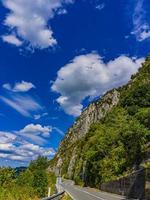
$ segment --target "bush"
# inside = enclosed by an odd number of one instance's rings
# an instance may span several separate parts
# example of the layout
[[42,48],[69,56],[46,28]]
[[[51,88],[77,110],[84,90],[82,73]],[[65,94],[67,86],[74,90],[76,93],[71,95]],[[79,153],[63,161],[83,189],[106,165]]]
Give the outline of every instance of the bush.
[[48,187],[48,175],[47,170],[48,162],[47,158],[39,156],[36,160],[32,161],[27,169],[19,174],[16,175],[16,173],[14,169],[8,168],[0,168],[0,199],[3,200],[7,199],[8,200],[37,200],[39,196],[40,197],[44,197],[47,195]]

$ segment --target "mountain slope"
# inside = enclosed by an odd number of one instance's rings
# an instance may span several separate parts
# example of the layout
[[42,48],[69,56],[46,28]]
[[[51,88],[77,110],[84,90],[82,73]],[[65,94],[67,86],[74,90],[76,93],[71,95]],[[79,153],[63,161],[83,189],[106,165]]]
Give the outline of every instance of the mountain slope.
[[90,104],[82,113],[80,117],[76,120],[74,124],[69,130],[64,139],[61,143],[58,152],[55,157],[51,162],[51,167],[56,173],[61,170],[61,174],[67,178],[73,179],[78,183],[98,187],[100,183],[107,182],[123,175],[138,167],[145,158],[146,149],[146,145],[150,140],[150,58],[149,56],[137,74],[133,76],[130,82],[124,87],[110,91],[102,98],[97,101]]

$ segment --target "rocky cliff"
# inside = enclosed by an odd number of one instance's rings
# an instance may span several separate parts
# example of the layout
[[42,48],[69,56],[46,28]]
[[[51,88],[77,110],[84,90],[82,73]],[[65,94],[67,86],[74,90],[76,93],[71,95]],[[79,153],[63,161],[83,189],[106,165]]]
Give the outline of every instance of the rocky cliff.
[[75,122],[73,126],[69,129],[64,139],[60,144],[58,152],[55,158],[56,160],[55,170],[57,174],[59,172],[58,168],[61,168],[64,162],[65,157],[64,154],[66,150],[71,148],[72,149],[69,156],[71,158],[68,162],[68,167],[67,174],[70,179],[72,176],[72,172],[75,162],[77,156],[76,149],[74,146],[78,141],[84,137],[89,130],[90,126],[94,123],[98,122],[105,117],[108,112],[115,106],[118,104],[119,100],[120,94],[118,90],[115,89],[109,92],[100,99],[94,102],[93,102],[86,108]]
[[107,93],[103,98],[98,100],[98,101],[92,103],[84,110],[80,116],[75,122],[73,126],[69,129],[67,134],[65,138],[61,143],[60,146],[60,150],[63,145],[64,147],[66,140],[70,145],[73,143],[74,143],[84,137],[88,131],[91,125],[92,124],[97,122],[104,118],[107,113],[115,106],[118,104],[119,100],[119,95],[120,97],[119,91],[118,91],[114,89],[110,92]]
[[[104,95],[103,97],[96,101],[91,103],[82,113],[69,130],[64,139],[61,143],[58,152],[52,162],[50,168],[54,170],[56,174],[60,173],[66,177],[71,179],[75,179],[75,177],[79,177],[80,180],[84,180],[89,172],[89,164],[88,158],[90,160],[94,159],[93,162],[98,163],[97,169],[102,171],[102,165],[108,164],[115,155],[118,160],[118,155],[124,156],[123,158],[119,158],[120,165],[116,169],[116,162],[114,168],[110,171],[117,170],[112,176],[116,176],[123,173],[124,171],[129,169],[134,164],[134,160],[131,162],[124,159],[127,153],[126,147],[128,144],[126,144],[126,135],[124,137],[122,131],[126,132],[126,134],[133,128],[133,133],[131,132],[128,138],[130,138],[134,132],[143,131],[149,131],[149,125],[145,124],[146,123],[143,118],[146,117],[145,120],[149,120],[150,112],[149,108],[150,106],[150,58],[148,58],[143,66],[136,75],[133,76],[131,81],[125,86],[121,88],[112,90]],[[141,147],[136,147],[141,144],[137,143],[136,146],[130,144],[130,145],[134,147],[134,151],[138,151],[136,148],[143,148]],[[90,131],[92,124],[98,124],[97,127]],[[109,135],[105,142],[104,142],[103,134]],[[139,159],[136,152],[134,159],[139,160]],[[124,130],[124,126],[128,126],[129,124],[128,130]],[[134,125],[139,126],[141,125],[141,130],[138,126],[137,131]],[[105,149],[110,147],[110,151],[112,155]],[[114,152],[115,147],[117,152],[114,156]],[[125,149],[118,149],[117,150],[118,146]],[[93,143],[94,136],[96,138]],[[102,176],[99,180],[103,180]],[[133,138],[137,136],[132,136]],[[124,124],[121,122],[124,121]],[[130,140],[132,141],[132,137]],[[138,153],[140,154],[140,150]],[[92,163],[91,168],[92,170]]]

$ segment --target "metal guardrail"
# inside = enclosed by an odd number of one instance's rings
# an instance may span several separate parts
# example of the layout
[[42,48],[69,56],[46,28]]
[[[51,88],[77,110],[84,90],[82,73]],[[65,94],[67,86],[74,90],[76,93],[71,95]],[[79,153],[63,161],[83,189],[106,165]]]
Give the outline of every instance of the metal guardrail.
[[52,197],[47,197],[40,200],[51,200],[61,196],[64,195],[65,191],[63,191],[59,193],[51,196]]
[[56,188],[57,194],[52,195],[52,196],[41,199],[42,200],[50,200],[55,199],[62,196],[65,192],[61,185],[62,180],[61,177],[57,177],[56,184],[56,186],[55,184]]

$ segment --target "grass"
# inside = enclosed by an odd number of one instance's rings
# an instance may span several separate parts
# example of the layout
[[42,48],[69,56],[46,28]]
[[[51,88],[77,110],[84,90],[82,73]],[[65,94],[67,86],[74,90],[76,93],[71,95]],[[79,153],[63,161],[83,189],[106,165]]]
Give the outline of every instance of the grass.
[[72,199],[66,192],[65,194],[62,198],[61,200],[72,200]]
[[[14,179],[13,181],[2,186],[0,186],[0,200],[32,200],[41,200],[37,197],[36,193],[37,194],[33,187],[25,184],[23,186],[23,184],[21,185],[16,183]],[[53,173],[49,173],[48,171],[48,186],[51,187],[51,195],[57,192],[55,187],[56,181],[56,177]],[[47,191],[48,193],[48,189],[47,187]]]
[[27,188],[17,187],[10,187],[10,189],[6,188],[0,188],[0,200],[7,200],[5,199],[10,200],[39,200],[39,198],[33,195],[33,192]]
[[48,172],[48,184],[50,188],[51,186],[51,195],[55,194],[56,192],[56,186],[55,188],[56,182],[56,177],[54,173],[50,172]]

